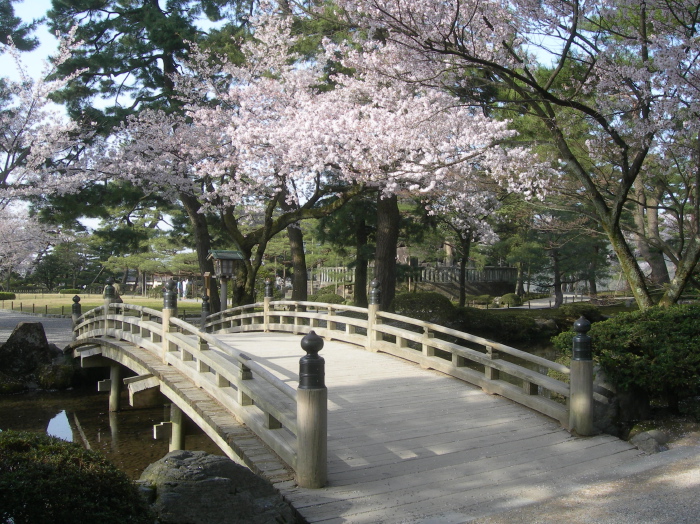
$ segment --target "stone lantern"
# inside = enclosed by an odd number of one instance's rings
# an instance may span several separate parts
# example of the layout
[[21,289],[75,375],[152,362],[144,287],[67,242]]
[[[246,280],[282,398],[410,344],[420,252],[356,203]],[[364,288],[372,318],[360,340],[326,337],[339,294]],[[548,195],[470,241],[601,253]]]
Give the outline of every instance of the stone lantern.
[[219,280],[220,284],[220,291],[221,311],[227,310],[228,281],[234,278],[234,261],[239,260],[243,260],[244,256],[242,252],[238,250],[211,250],[208,257],[213,260],[214,265],[215,275]]

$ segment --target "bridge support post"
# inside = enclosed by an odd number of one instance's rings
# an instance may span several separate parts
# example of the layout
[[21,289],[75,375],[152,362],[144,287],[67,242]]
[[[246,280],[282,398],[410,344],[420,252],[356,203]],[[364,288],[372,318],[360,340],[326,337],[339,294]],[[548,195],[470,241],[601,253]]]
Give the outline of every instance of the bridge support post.
[[121,368],[119,364],[112,364],[110,367],[110,385],[109,408],[109,412],[115,412],[120,410],[121,375]]
[[327,476],[327,389],[324,382],[325,370],[325,360],[318,355],[324,344],[323,339],[312,331],[302,339],[301,345],[307,355],[300,359],[299,386],[297,392],[297,461],[296,474],[297,482],[300,487],[316,489],[321,488],[326,484]]
[[174,403],[172,403],[170,411],[170,421],[171,431],[169,441],[169,451],[183,450],[185,445],[184,424],[182,410]]
[[574,324],[574,330],[576,334],[573,339],[572,358],[570,369],[570,393],[569,416],[569,430],[579,435],[584,436],[594,435],[593,418],[594,414],[593,395],[593,369],[591,337],[586,334],[590,330],[591,324],[585,317],[581,317]]

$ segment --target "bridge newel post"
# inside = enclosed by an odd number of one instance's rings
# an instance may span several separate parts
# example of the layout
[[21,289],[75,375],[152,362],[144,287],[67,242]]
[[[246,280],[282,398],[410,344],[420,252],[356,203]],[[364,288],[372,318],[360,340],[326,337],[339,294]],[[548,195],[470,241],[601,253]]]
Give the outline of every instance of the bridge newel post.
[[371,281],[370,286],[368,310],[367,342],[366,349],[373,352],[378,352],[375,341],[380,340],[381,334],[374,327],[380,322],[377,318],[377,313],[380,307],[381,295],[380,283],[376,278]]
[[297,463],[296,474],[298,486],[305,488],[321,488],[326,484],[327,474],[327,389],[324,382],[325,372],[325,360],[317,354],[323,347],[325,341],[312,330],[301,340],[301,347],[308,354],[300,359],[299,385],[297,391]]
[[169,348],[169,341],[167,338],[167,333],[171,332],[171,328],[170,321],[173,316],[177,317],[177,284],[173,279],[169,279],[164,286],[163,294],[162,327],[162,357],[164,364],[167,360],[167,355]]
[[210,298],[205,292],[202,297],[202,306],[200,322],[200,329],[204,331],[207,319],[211,312]]
[[116,298],[116,290],[114,286],[114,280],[112,277],[108,277],[105,282],[105,286],[103,291],[103,295],[105,310],[105,314],[109,314],[109,309],[110,303],[114,302]]
[[273,298],[273,291],[272,282],[270,278],[265,279],[264,300],[264,324],[263,328],[265,332],[269,332],[269,321],[270,303]]
[[576,334],[573,339],[572,352],[570,371],[569,430],[581,436],[590,436],[594,434],[593,420],[594,416],[593,393],[593,376],[592,339],[587,333],[591,327],[591,323],[583,316],[573,323]]
[[73,332],[73,339],[75,340],[77,336],[75,329],[82,314],[82,307],[80,303],[80,296],[76,295],[72,298],[73,303],[71,313]]

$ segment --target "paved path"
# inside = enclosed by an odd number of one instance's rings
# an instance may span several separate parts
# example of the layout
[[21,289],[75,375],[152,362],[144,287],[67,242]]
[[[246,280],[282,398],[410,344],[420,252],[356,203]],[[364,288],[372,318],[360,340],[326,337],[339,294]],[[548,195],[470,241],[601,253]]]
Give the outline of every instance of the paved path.
[[18,323],[23,322],[42,322],[49,343],[53,343],[62,349],[72,341],[72,322],[71,318],[54,317],[47,317],[6,310],[0,310],[0,343],[4,343],[7,340]]

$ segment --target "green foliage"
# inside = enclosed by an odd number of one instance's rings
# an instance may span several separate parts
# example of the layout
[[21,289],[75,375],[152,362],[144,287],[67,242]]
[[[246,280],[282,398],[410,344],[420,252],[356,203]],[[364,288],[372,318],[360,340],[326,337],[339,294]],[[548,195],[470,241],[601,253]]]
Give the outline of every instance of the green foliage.
[[541,336],[541,332],[532,316],[520,311],[493,311],[468,307],[458,308],[458,318],[452,327],[459,330],[506,344],[521,342],[528,342],[536,339]]
[[327,292],[321,293],[320,292],[315,294],[307,296],[307,300],[311,302],[317,302],[333,304],[345,304],[345,299],[341,296],[331,292]]
[[15,300],[16,298],[16,294],[11,292],[0,292],[0,300]]
[[437,324],[446,325],[455,319],[456,309],[447,297],[439,293],[433,292],[419,292],[415,293],[402,293],[395,296],[392,306],[393,310],[398,314],[418,319]]
[[579,318],[583,316],[591,322],[598,322],[604,320],[606,318],[596,306],[586,302],[578,302],[580,303],[565,304],[558,308],[559,315],[572,323]]
[[81,289],[77,289],[65,288],[60,290],[59,289],[59,294],[67,294],[74,295],[82,293],[84,291]]
[[509,293],[502,296],[500,300],[501,304],[511,306],[518,306],[522,305],[522,301],[518,295],[514,293]]
[[[700,305],[683,305],[669,308],[651,308],[647,310],[620,314],[606,321],[593,324],[589,333],[592,338],[594,355],[613,384],[621,390],[641,389],[656,399],[664,398],[672,400],[700,394],[700,353],[697,342],[700,338]],[[554,337],[553,341],[558,348],[570,351],[574,333],[570,331]]]
[[334,285],[329,285],[321,288],[317,291],[316,295],[335,294],[336,290],[336,286]]
[[489,295],[466,295],[466,302],[477,305],[491,305],[493,302],[493,297]]
[[77,522],[99,522],[105,524],[138,523],[149,524],[154,521],[145,502],[127,476],[97,453],[83,449],[78,445],[45,435],[25,432],[6,431],[0,433],[0,522],[19,524],[47,523],[66,524]]

